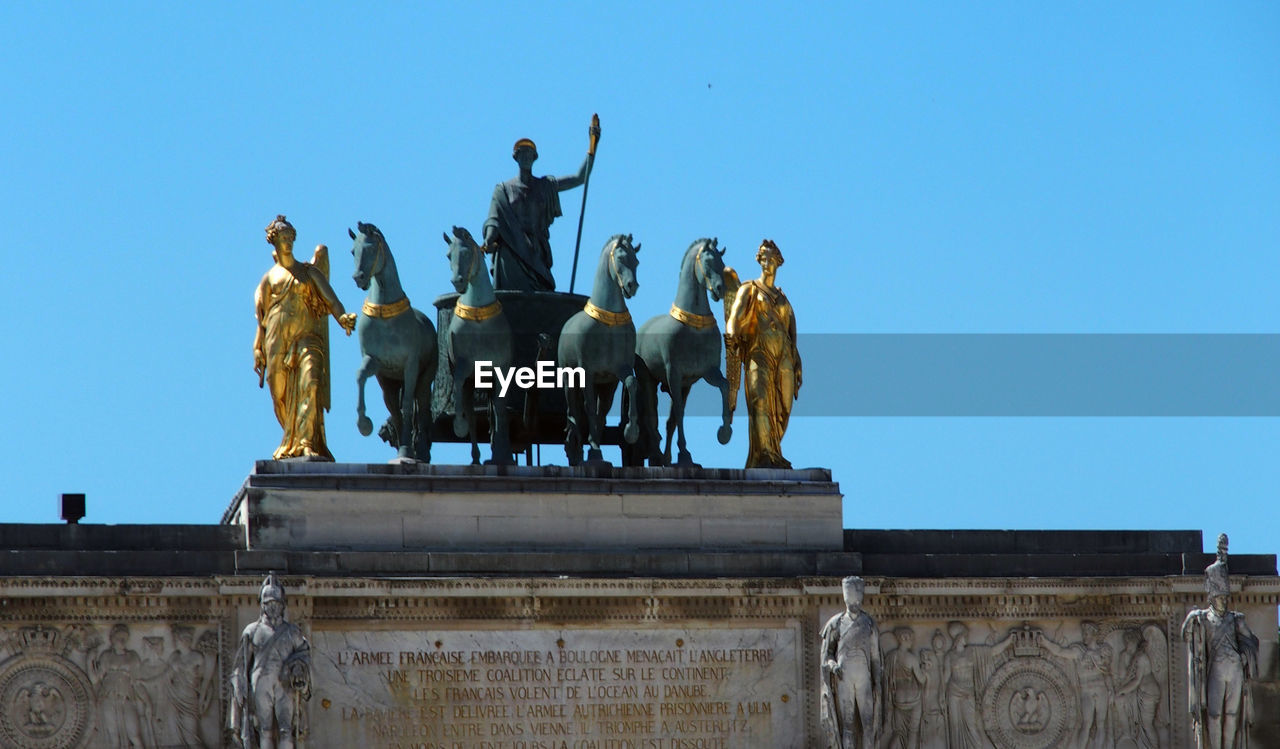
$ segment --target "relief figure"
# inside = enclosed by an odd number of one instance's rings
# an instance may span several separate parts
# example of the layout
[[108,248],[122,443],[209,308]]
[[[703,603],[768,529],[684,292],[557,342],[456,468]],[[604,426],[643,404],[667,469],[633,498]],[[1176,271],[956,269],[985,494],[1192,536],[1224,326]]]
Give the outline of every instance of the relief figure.
[[142,729],[144,740],[149,746],[171,746],[175,739],[173,708],[169,696],[170,667],[164,656],[164,638],[156,636],[144,637],[140,664],[137,671],[138,690],[146,695]]
[[109,647],[98,654],[91,663],[91,677],[95,686],[99,717],[99,728],[103,733],[108,749],[143,749],[150,746],[143,741],[143,716],[151,711],[146,694],[139,686],[137,676],[142,661],[137,652],[127,647],[130,637],[129,626],[120,622],[110,629]]
[[993,645],[969,645],[969,628],[964,623],[956,621],[947,626],[953,643],[943,662],[943,679],[945,686],[949,749],[983,749],[991,744],[984,734],[978,714],[977,699],[993,669],[993,660],[1013,643],[1012,635]]
[[1163,721],[1157,724],[1157,715],[1165,685],[1165,638],[1157,625],[1148,624],[1143,629],[1127,628],[1124,632],[1124,649],[1117,660],[1120,675],[1117,680],[1116,697],[1120,737],[1129,739],[1140,749],[1160,749],[1168,745],[1167,728]]
[[177,625],[173,627],[175,650],[169,657],[171,680],[170,696],[175,715],[175,724],[177,740],[183,747],[212,748],[212,743],[202,739],[199,728],[202,716],[210,710],[215,694],[216,661],[210,654],[196,650],[193,645],[194,631],[190,626]]
[[916,749],[918,743],[922,713],[922,701],[925,672],[919,656],[914,651],[914,633],[909,627],[899,627],[892,632],[898,646],[884,655],[884,667],[889,698],[888,705],[887,746],[891,749]]
[[1108,716],[1113,694],[1111,667],[1113,659],[1113,648],[1100,638],[1100,627],[1096,622],[1086,621],[1081,624],[1082,640],[1064,647],[1059,645],[1038,631],[1036,638],[1038,643],[1054,656],[1074,662],[1080,686],[1080,706],[1082,717],[1075,745],[1082,748],[1103,749],[1110,739]]
[[921,663],[922,682],[921,695],[922,711],[918,745],[923,749],[935,747],[944,748],[947,744],[947,730],[945,706],[945,683],[943,679],[943,660],[947,651],[946,636],[939,630],[935,630],[931,640],[932,649],[921,649],[918,653]]

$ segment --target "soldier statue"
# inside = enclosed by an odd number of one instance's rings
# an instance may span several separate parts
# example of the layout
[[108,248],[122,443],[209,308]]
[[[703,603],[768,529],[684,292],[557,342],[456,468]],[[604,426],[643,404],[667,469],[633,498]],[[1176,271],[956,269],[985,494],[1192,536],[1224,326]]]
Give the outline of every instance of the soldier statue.
[[1252,721],[1252,699],[1248,682],[1258,674],[1258,639],[1249,629],[1243,613],[1227,610],[1230,592],[1227,559],[1228,537],[1223,533],[1218,537],[1217,558],[1205,571],[1205,586],[1209,606],[1202,609],[1193,609],[1187,616],[1181,628],[1181,635],[1187,647],[1188,677],[1188,704],[1198,748],[1203,749],[1247,749],[1249,725]]
[[230,728],[243,749],[294,749],[296,740],[306,734],[305,702],[310,698],[311,690],[309,643],[297,625],[285,619],[285,592],[273,572],[264,581],[260,594],[261,616],[245,628],[236,651],[231,679],[233,698],[230,714]]
[[821,631],[822,684],[821,691],[822,722],[826,736],[826,746],[832,749],[873,749],[877,747],[883,712],[883,693],[884,679],[880,646],[880,633],[874,619],[861,608],[866,585],[861,577],[847,577],[842,581],[846,609],[829,620]]

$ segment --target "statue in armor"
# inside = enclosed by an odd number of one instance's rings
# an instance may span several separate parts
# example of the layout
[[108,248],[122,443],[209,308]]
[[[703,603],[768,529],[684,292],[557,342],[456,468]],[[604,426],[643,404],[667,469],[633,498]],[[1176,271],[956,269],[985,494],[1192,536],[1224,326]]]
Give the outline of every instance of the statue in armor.
[[829,620],[821,631],[822,684],[820,698],[822,722],[826,736],[826,745],[832,749],[872,749],[878,745],[884,707],[883,702],[884,676],[880,646],[880,632],[874,619],[861,608],[866,585],[860,577],[847,577],[842,581],[846,609]]
[[1227,559],[1228,537],[1223,533],[1218,537],[1217,558],[1205,571],[1205,585],[1209,607],[1190,611],[1180,630],[1187,648],[1188,678],[1188,705],[1198,746],[1202,749],[1248,749],[1248,727],[1252,721],[1252,701],[1248,682],[1258,674],[1258,638],[1251,632],[1242,613],[1228,610],[1230,589]]
[[247,626],[241,636],[235,656],[231,680],[233,696],[230,714],[231,729],[244,749],[294,749],[296,739],[303,737],[306,731],[305,704],[311,693],[309,644],[297,625],[285,619],[285,591],[272,572],[263,583],[260,595],[261,614],[259,619]]

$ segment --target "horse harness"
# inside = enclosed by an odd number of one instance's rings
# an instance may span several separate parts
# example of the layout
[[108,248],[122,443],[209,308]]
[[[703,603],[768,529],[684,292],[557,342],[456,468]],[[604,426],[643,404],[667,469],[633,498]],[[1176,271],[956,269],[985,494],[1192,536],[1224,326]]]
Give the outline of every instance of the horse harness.
[[367,298],[363,303],[361,312],[370,318],[387,319],[395,317],[405,312],[410,309],[410,301],[407,296],[395,302],[388,304],[377,304],[370,302]]
[[[479,306],[472,306],[461,303],[460,298],[455,303],[453,312],[456,317],[466,320],[481,322],[493,318],[502,312],[501,303],[496,299],[490,304]],[[476,271],[477,263],[480,254],[483,250],[478,247],[473,251],[466,278],[467,286],[470,286]]]
[[625,309],[621,312],[615,312],[604,309],[594,304],[589,299],[583,308],[585,313],[590,317],[609,327],[614,327],[631,323],[632,319],[630,313]]
[[669,313],[672,318],[689,327],[699,330],[705,329],[713,326],[717,323],[714,315],[704,315],[687,311],[681,308],[673,302]]

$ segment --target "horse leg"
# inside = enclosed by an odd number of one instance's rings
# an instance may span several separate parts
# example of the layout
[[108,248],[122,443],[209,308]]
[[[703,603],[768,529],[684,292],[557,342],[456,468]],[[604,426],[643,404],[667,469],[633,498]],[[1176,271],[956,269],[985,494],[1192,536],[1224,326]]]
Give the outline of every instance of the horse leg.
[[435,373],[432,368],[425,368],[419,375],[418,382],[414,391],[414,418],[413,437],[414,457],[421,461],[429,463],[430,459],[432,443],[431,426],[431,386],[435,377]]
[[565,449],[567,461],[570,466],[580,465],[582,461],[582,439],[581,430],[585,420],[583,412],[586,392],[585,388],[581,390],[566,384],[564,391],[566,403],[566,428]]
[[358,398],[357,405],[357,428],[362,436],[369,436],[372,432],[372,421],[366,416],[365,393],[365,386],[368,378],[374,375],[377,369],[377,361],[370,355],[364,355],[360,366],[357,371]]
[[477,433],[474,410],[474,382],[469,375],[471,369],[462,362],[456,362],[454,369],[454,380],[453,384],[455,413],[453,427],[455,435],[460,438],[470,434],[472,465],[480,465],[480,453],[477,441]]
[[703,374],[703,379],[720,390],[722,401],[722,423],[717,432],[717,438],[720,444],[724,445],[730,441],[732,433],[732,405],[730,401],[730,386],[727,379],[718,368],[713,368]]
[[468,362],[459,361],[455,363],[453,374],[454,417],[453,422],[453,430],[456,437],[463,437],[467,435],[469,421],[467,413],[471,399],[465,391],[471,369]]
[[597,391],[596,406],[596,414],[597,418],[596,423],[600,431],[600,441],[603,441],[603,431],[607,424],[607,420],[616,392],[616,384],[611,384],[607,386],[603,386]]
[[[687,450],[684,425],[685,410],[691,385],[683,385],[678,388],[680,404],[679,409],[679,419],[677,423],[677,444],[678,452],[677,465],[688,466],[698,467],[693,462],[690,454]],[[675,389],[673,389],[673,414],[676,410],[675,403]]]
[[671,404],[666,426],[666,439],[664,451],[664,459],[667,465],[672,465],[672,454],[673,438],[678,427],[682,426],[683,414],[683,404],[680,385],[681,374],[669,365],[666,375],[666,381],[671,400]]
[[587,458],[588,463],[603,463],[603,457],[600,444],[602,430],[601,425],[603,420],[598,418],[598,402],[601,396],[600,391],[601,385],[588,381],[584,397],[583,410],[586,422],[586,434],[588,447]]
[[636,383],[637,400],[636,409],[639,426],[643,433],[638,440],[637,446],[642,450],[643,459],[647,459],[650,466],[662,465],[661,446],[661,436],[658,430],[657,415],[657,383],[643,360],[637,356],[634,371]]
[[513,465],[515,462],[512,455],[509,438],[506,399],[497,395],[495,390],[490,400],[489,414],[490,418],[490,437],[491,457],[490,464],[497,465]]
[[637,442],[640,434],[638,381],[634,371],[629,371],[622,374],[620,378],[626,398],[628,412],[626,416],[627,422],[623,432],[624,441],[633,444]]
[[380,374],[376,376],[388,413],[387,419],[378,432],[380,437],[390,445],[397,446],[401,429],[399,412],[402,384],[397,380]]
[[397,457],[403,459],[413,459],[412,451],[414,416],[414,406],[415,386],[417,382],[419,373],[419,363],[417,355],[412,355],[407,359],[403,374],[400,398],[400,420],[397,450]]

